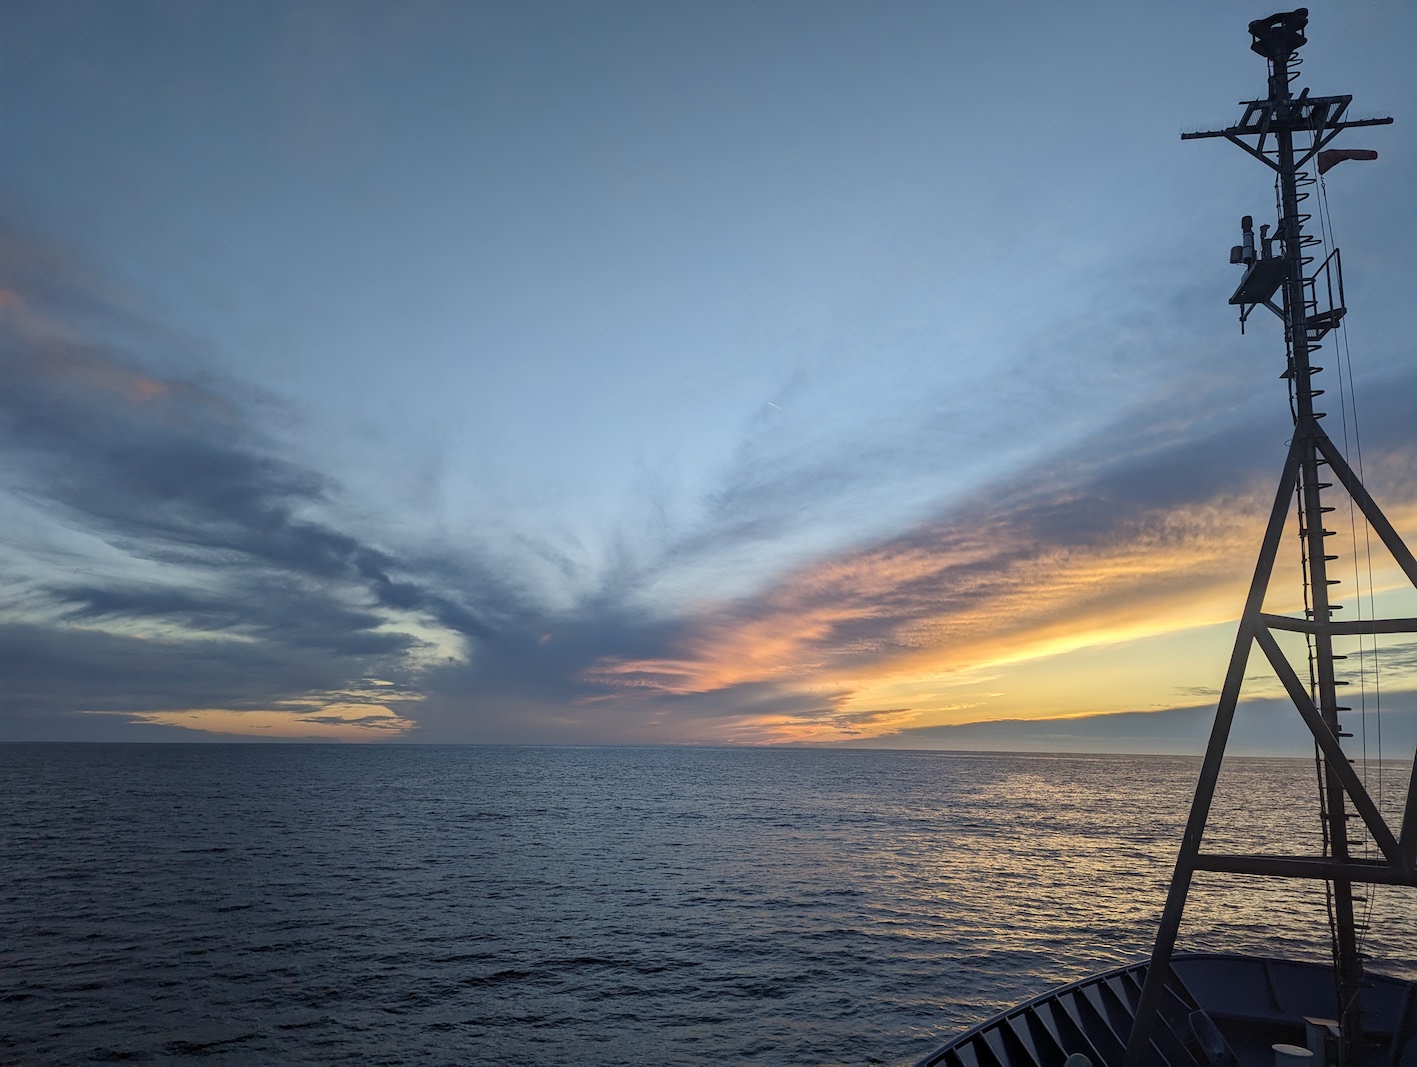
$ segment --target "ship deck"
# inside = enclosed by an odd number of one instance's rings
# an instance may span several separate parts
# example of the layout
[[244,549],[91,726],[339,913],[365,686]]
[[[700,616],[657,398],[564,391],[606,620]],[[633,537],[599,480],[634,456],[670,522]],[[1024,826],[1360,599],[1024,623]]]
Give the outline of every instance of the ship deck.
[[[1335,989],[1331,968],[1320,964],[1211,953],[1176,954],[1153,1039],[1151,1063],[1159,1067],[1273,1067],[1276,1043],[1306,1047],[1306,1018],[1327,1019],[1335,1014]],[[1083,1053],[1095,1067],[1119,1067],[1149,964],[1138,963],[1099,974],[1031,1000],[983,1023],[921,1059],[916,1067],[1062,1067],[1069,1054]],[[1362,1045],[1353,1051],[1348,1067],[1417,1067],[1417,982],[1372,974],[1360,997],[1365,1030]],[[1207,1016],[1230,1048],[1205,1049],[1196,1032],[1205,1029]]]

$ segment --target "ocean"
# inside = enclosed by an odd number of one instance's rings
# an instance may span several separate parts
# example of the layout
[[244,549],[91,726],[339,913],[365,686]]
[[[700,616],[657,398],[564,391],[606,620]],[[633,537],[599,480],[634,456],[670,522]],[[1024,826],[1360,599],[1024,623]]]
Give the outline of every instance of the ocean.
[[[0,752],[0,1064],[907,1064],[955,1032],[1034,993],[1147,954],[1199,764],[1194,758],[725,748],[8,744]],[[1182,935],[1182,946],[1328,958],[1322,885],[1200,875]],[[1209,847],[1311,850],[1316,803],[1312,760],[1230,759],[1223,774]],[[1391,889],[1376,895],[1366,952],[1374,968],[1417,979],[1417,900]],[[1385,766],[1384,804],[1394,812],[1409,768]],[[1254,799],[1267,807],[1262,817],[1241,812]]]

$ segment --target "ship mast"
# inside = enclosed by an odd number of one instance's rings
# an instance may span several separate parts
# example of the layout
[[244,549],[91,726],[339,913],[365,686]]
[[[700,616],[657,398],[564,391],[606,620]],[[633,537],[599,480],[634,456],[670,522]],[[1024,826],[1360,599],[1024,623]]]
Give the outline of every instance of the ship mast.
[[[1284,322],[1294,433],[1247,599],[1126,1054],[1127,1067],[1151,1063],[1150,1038],[1192,878],[1197,869],[1273,877],[1324,879],[1330,883],[1341,1063],[1362,1038],[1360,999],[1363,977],[1354,920],[1354,883],[1417,885],[1417,766],[1410,784],[1400,836],[1392,833],[1344,754],[1342,713],[1352,710],[1340,704],[1333,637],[1417,631],[1417,619],[1341,620],[1334,616],[1344,605],[1331,602],[1328,564],[1338,557],[1327,549],[1325,492],[1339,482],[1416,587],[1417,562],[1322,428],[1314,379],[1322,370],[1311,358],[1345,313],[1337,252],[1312,271],[1316,238],[1304,230],[1312,215],[1301,208],[1314,182],[1307,167],[1323,171],[1340,159],[1373,158],[1375,153],[1324,149],[1342,129],[1391,123],[1391,118],[1345,119],[1351,95],[1318,97],[1292,92],[1309,13],[1303,8],[1251,22],[1252,50],[1268,61],[1268,98],[1244,102],[1241,121],[1228,129],[1182,135],[1184,139],[1225,138],[1276,172],[1279,214],[1273,235],[1262,225],[1257,245],[1250,216],[1242,220],[1242,242],[1230,256],[1247,270],[1230,303],[1239,306],[1242,326],[1255,309],[1264,306]],[[1201,843],[1251,648],[1257,643],[1314,737],[1322,761],[1321,816],[1324,825],[1325,855],[1313,857],[1203,853]],[[1263,603],[1291,504],[1297,498],[1307,606],[1303,619],[1263,613]],[[1274,630],[1304,633],[1310,641],[1310,679],[1304,683],[1279,647]],[[1352,855],[1349,821],[1359,818],[1382,858],[1365,860]]]

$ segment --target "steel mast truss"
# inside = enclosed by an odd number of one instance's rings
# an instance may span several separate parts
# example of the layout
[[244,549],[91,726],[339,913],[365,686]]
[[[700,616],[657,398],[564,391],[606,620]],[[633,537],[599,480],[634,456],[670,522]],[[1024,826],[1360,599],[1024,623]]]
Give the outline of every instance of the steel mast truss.
[[[1232,252],[1232,261],[1246,265],[1246,274],[1230,303],[1239,305],[1242,325],[1254,309],[1264,305],[1284,322],[1295,429],[1250,586],[1125,1057],[1128,1067],[1151,1063],[1150,1038],[1193,875],[1198,870],[1274,877],[1324,879],[1332,884],[1338,999],[1336,1011],[1345,1050],[1362,1035],[1359,1001],[1362,973],[1355,932],[1353,886],[1356,882],[1417,886],[1417,755],[1406,798],[1401,833],[1393,833],[1343,751],[1339,701],[1333,643],[1334,637],[1417,632],[1417,619],[1335,620],[1327,564],[1337,557],[1326,550],[1324,489],[1341,484],[1412,584],[1417,588],[1417,561],[1321,426],[1313,377],[1322,370],[1310,358],[1344,314],[1341,278],[1333,301],[1333,255],[1309,275],[1310,248],[1319,242],[1303,228],[1311,216],[1300,209],[1313,180],[1303,168],[1332,162],[1319,155],[1343,129],[1392,123],[1390,118],[1346,119],[1351,95],[1318,97],[1291,92],[1307,22],[1306,8],[1251,22],[1252,50],[1269,61],[1268,99],[1240,102],[1245,109],[1239,122],[1227,129],[1181,135],[1183,139],[1225,138],[1276,172],[1280,212],[1273,236],[1262,226],[1257,246],[1248,216],[1242,224],[1244,243]],[[1321,751],[1327,854],[1314,857],[1202,852],[1204,832],[1251,650],[1257,644]],[[1296,496],[1309,605],[1303,618],[1266,614],[1263,606],[1292,501]],[[1302,632],[1313,645],[1311,681],[1302,681],[1276,641],[1275,631]],[[1381,858],[1360,858],[1350,854],[1349,819],[1359,818]],[[1331,153],[1338,158],[1371,157],[1371,153]],[[1319,306],[1326,287],[1328,307]]]

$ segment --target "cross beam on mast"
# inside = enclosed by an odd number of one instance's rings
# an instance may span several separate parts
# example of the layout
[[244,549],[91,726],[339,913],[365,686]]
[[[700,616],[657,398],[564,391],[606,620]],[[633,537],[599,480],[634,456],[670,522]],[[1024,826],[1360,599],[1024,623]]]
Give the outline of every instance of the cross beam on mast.
[[[1417,562],[1320,425],[1313,376],[1322,371],[1310,358],[1345,313],[1340,275],[1337,305],[1318,308],[1318,280],[1336,254],[1311,276],[1304,272],[1313,259],[1306,250],[1318,241],[1303,229],[1311,215],[1300,210],[1313,179],[1303,170],[1343,129],[1391,124],[1392,118],[1347,119],[1350,95],[1316,97],[1291,91],[1309,17],[1304,7],[1250,22],[1251,49],[1268,60],[1268,98],[1243,102],[1240,122],[1226,129],[1184,134],[1182,140],[1225,138],[1277,173],[1280,212],[1272,234],[1262,225],[1257,246],[1249,215],[1242,222],[1243,243],[1230,254],[1247,272],[1230,303],[1240,305],[1242,326],[1253,308],[1264,305],[1284,322],[1289,383],[1295,430],[1254,571],[1125,1056],[1126,1067],[1141,1067],[1151,1061],[1151,1035],[1194,872],[1203,870],[1271,877],[1324,879],[1332,886],[1337,1003],[1344,1054],[1362,1037],[1359,994],[1363,975],[1355,930],[1353,884],[1363,883],[1417,886],[1417,757],[1407,795],[1401,834],[1393,834],[1343,752],[1338,694],[1333,637],[1417,631],[1417,618],[1337,622],[1327,569],[1325,517],[1323,467],[1344,487],[1415,587]],[[1251,649],[1258,644],[1314,738],[1322,759],[1321,797],[1327,847],[1322,857],[1203,854],[1201,845]],[[1297,498],[1308,608],[1303,619],[1264,613],[1262,609],[1292,500]],[[1303,684],[1283,654],[1271,630],[1302,632],[1312,646],[1312,682]],[[1380,850],[1381,860],[1350,855],[1348,803]],[[1328,154],[1337,158],[1372,158],[1368,153]]]

